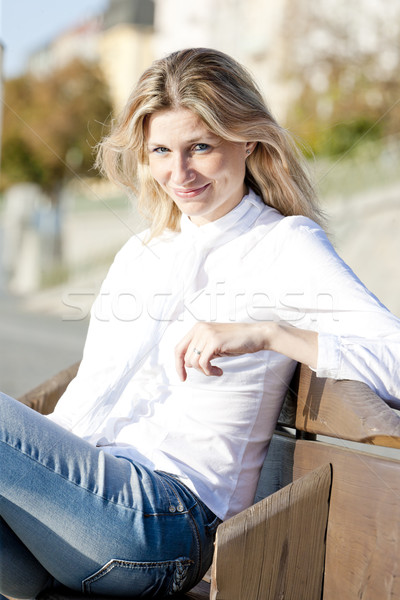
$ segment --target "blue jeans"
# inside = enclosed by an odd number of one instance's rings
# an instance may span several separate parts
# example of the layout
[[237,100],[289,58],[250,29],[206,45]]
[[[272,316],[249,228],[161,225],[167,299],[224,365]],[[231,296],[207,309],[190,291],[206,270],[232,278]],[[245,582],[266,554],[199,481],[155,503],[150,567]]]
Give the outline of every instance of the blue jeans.
[[215,531],[220,521],[195,495],[176,478],[169,474],[150,470],[125,458],[112,456],[80,439],[19,402],[0,393],[0,593],[17,598],[31,598],[47,587],[62,585],[85,593],[144,598],[151,598],[157,595],[165,596],[190,589],[199,581],[211,563]]

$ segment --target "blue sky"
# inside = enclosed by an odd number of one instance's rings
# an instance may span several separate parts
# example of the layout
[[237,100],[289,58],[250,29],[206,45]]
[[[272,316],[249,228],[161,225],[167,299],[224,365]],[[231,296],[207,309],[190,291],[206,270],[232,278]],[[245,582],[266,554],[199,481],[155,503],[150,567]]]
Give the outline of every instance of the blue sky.
[[30,52],[49,42],[54,36],[66,29],[102,12],[108,4],[108,0],[0,0],[0,40],[5,47],[3,70],[5,77],[12,77],[17,75],[23,70],[26,59]]

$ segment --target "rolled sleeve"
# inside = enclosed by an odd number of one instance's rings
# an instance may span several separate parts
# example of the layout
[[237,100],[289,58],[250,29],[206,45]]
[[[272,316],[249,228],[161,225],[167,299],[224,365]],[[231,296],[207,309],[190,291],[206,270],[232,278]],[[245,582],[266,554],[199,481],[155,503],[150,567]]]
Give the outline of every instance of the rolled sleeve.
[[316,373],[317,377],[328,377],[336,379],[340,378],[341,352],[340,337],[330,334],[320,333],[318,335],[318,357]]

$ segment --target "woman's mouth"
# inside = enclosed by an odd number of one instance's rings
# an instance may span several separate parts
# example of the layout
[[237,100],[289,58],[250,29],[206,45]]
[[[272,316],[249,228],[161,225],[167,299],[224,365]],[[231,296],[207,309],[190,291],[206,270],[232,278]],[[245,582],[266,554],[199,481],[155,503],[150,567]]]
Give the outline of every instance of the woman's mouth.
[[193,198],[199,195],[208,188],[211,184],[209,183],[205,185],[197,188],[175,188],[174,187],[173,192],[176,196],[180,198],[185,199]]

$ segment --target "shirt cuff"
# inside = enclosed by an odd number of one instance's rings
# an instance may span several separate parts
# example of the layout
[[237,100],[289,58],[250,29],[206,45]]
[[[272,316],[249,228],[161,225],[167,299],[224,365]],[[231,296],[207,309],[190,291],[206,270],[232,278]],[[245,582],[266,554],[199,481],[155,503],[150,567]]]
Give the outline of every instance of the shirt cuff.
[[327,377],[335,379],[340,379],[341,349],[340,350],[341,344],[340,337],[331,334],[319,333],[318,338],[318,357],[316,373],[317,377]]

